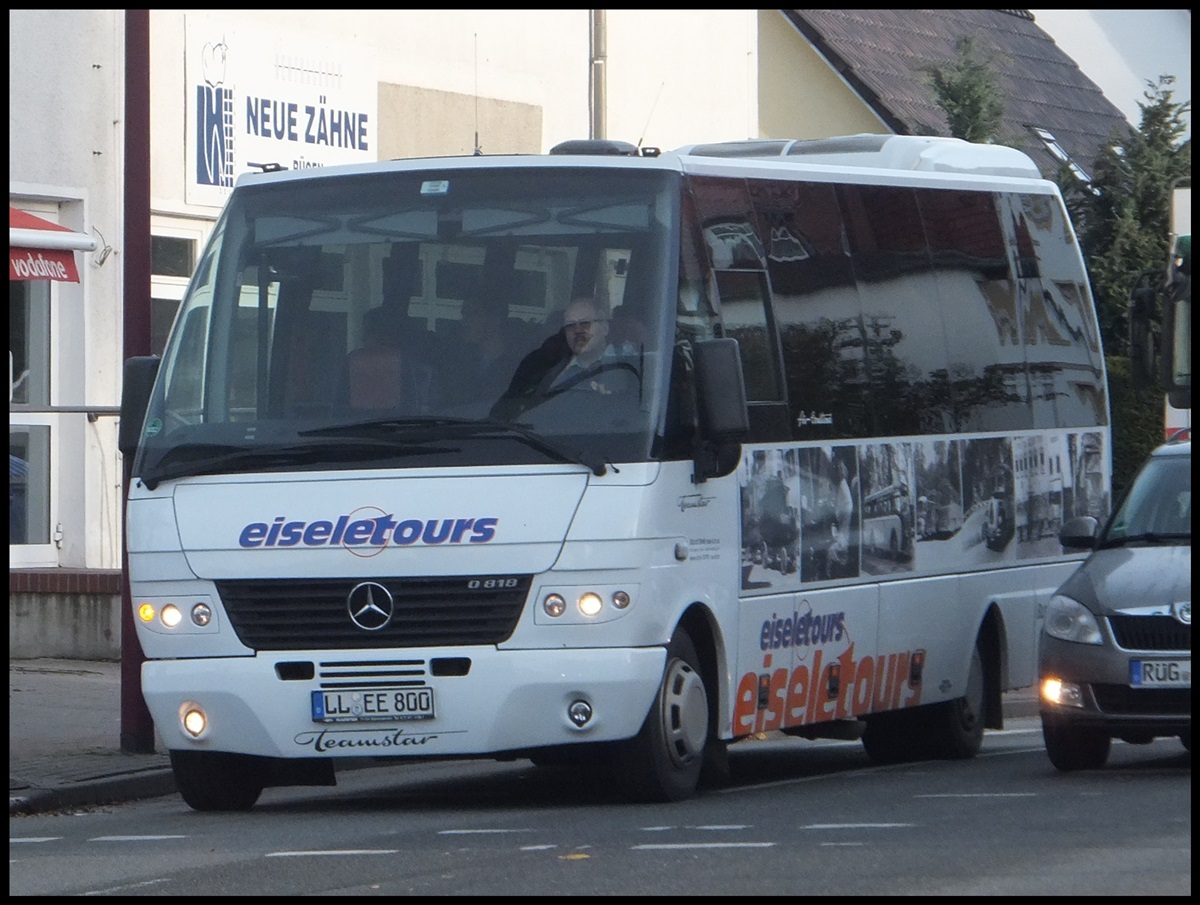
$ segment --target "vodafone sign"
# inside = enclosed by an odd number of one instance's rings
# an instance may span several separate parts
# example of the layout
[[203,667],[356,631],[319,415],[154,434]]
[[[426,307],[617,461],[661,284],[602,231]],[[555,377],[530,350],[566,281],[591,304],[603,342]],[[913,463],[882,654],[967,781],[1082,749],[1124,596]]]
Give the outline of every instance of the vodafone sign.
[[97,242],[91,237],[19,210],[10,205],[10,280],[47,280],[69,282],[80,282],[75,258],[75,251],[93,251]]
[[74,252],[10,248],[10,280],[20,280],[43,279],[71,282],[79,282],[78,272],[74,259]]

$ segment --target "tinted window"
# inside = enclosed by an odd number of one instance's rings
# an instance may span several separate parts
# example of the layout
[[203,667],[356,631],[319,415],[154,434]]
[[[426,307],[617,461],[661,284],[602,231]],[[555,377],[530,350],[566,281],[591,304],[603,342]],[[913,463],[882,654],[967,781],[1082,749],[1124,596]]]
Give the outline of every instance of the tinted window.
[[1072,230],[1058,199],[1048,195],[1009,195],[1001,197],[1003,217],[1016,260],[1023,340],[1028,364],[1034,427],[1071,427],[1107,423],[1107,411],[1099,340],[1093,315],[1093,304]]
[[962,431],[1012,430],[1032,427],[1016,281],[1011,276],[1006,247],[993,195],[981,192],[931,190],[918,193],[918,201],[929,244],[938,297],[949,334],[947,345],[948,380],[953,409],[952,422]]
[[946,339],[937,287],[914,189],[849,185],[838,190],[861,304],[861,332],[867,376],[867,398],[877,436],[923,433],[945,433],[955,428],[949,391]]
[[869,436],[871,431],[866,402],[866,375],[859,301],[849,257],[846,252],[841,215],[832,185],[809,183],[753,182],[750,190],[764,243],[774,311],[785,361],[785,379],[792,438],[802,440]]

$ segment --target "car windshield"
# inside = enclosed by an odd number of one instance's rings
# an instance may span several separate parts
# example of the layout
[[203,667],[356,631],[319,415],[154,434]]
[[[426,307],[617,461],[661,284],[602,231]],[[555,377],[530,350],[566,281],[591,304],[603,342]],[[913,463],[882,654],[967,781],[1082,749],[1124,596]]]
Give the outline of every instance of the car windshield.
[[1136,540],[1170,540],[1191,542],[1191,485],[1190,456],[1153,456],[1137,475],[1129,492],[1109,522],[1100,541],[1102,546],[1117,545]]

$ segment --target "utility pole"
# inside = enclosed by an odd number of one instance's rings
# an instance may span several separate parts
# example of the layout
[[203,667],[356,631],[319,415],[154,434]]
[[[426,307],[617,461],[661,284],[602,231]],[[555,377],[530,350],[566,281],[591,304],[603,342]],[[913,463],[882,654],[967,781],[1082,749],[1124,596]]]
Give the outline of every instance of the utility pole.
[[607,137],[606,111],[606,68],[607,62],[606,39],[606,10],[590,10],[590,31],[589,35],[590,55],[589,85],[590,93],[589,97],[591,118],[589,138],[594,139],[603,139]]

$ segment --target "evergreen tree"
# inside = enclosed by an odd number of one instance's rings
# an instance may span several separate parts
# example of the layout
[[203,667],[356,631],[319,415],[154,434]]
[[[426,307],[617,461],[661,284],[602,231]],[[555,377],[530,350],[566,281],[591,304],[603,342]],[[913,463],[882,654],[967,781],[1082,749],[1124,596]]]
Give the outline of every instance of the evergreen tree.
[[1099,155],[1093,165],[1093,180],[1087,187],[1064,171],[1057,179],[1066,199],[1087,265],[1105,347],[1109,354],[1128,354],[1127,311],[1131,292],[1141,275],[1148,271],[1165,272],[1169,251],[1171,187],[1177,178],[1190,176],[1190,140],[1182,140],[1187,128],[1185,117],[1191,102],[1176,103],[1171,87],[1176,78],[1163,74],[1156,82],[1148,81],[1144,102],[1139,102],[1142,123],[1122,142],[1118,136]]
[[977,59],[978,49],[973,38],[965,36],[956,43],[956,58],[948,64],[928,66],[926,71],[937,102],[946,115],[951,136],[973,142],[987,143],[995,141],[1003,119],[1004,109],[1002,94],[989,58]]

